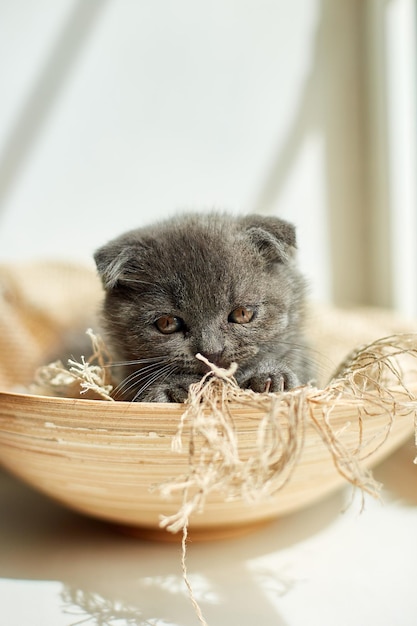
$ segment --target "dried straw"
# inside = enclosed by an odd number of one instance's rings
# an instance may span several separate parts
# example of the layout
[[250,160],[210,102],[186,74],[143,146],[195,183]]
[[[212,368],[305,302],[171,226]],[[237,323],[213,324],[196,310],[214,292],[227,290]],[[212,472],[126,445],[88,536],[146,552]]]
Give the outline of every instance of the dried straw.
[[[306,385],[281,394],[259,394],[239,388],[233,376],[236,367],[224,371],[209,363],[211,370],[201,381],[191,387],[186,409],[181,419],[177,434],[172,443],[173,450],[182,451],[182,434],[187,423],[189,430],[189,470],[186,475],[162,486],[162,493],[168,495],[176,491],[183,492],[183,505],[175,515],[162,518],[161,526],[175,533],[186,525],[191,514],[203,510],[207,495],[213,491],[220,491],[226,499],[240,498],[250,502],[255,502],[276,494],[289,480],[297,464],[304,442],[304,435],[307,421],[313,424],[332,456],[336,469],[349,483],[374,496],[378,495],[380,487],[362,462],[377,450],[388,437],[395,417],[412,412],[416,417],[417,407],[415,395],[407,388],[404,363],[412,361],[416,372],[417,336],[409,334],[384,338],[354,352],[323,391]],[[254,406],[262,413],[258,427],[258,442],[256,454],[245,460],[240,456],[238,427],[231,414],[231,406],[247,407]],[[340,433],[334,432],[331,423],[332,411],[339,400],[356,411],[359,427],[359,437],[356,449],[350,453],[341,442]],[[386,424],[373,442],[363,439],[362,421],[377,414],[386,416]],[[312,408],[321,407],[322,420],[317,419]]]
[[47,365],[39,367],[36,371],[34,383],[30,387],[31,392],[40,395],[50,395],[60,397],[83,397],[91,399],[101,399],[113,401],[111,394],[113,387],[110,369],[111,359],[104,342],[100,336],[94,333],[91,329],[87,329],[86,334],[90,338],[92,347],[92,355],[86,360],[83,355],[80,362],[69,358],[67,367],[59,360]]

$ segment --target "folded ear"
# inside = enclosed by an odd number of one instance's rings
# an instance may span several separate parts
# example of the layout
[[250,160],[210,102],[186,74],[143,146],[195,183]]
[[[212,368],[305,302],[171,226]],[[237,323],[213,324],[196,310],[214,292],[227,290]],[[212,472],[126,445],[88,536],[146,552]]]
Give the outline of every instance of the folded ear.
[[139,272],[143,269],[141,261],[143,257],[145,248],[139,239],[127,235],[123,235],[98,249],[93,256],[104,287],[108,290],[112,289],[119,283],[128,283],[137,278]]
[[251,243],[269,263],[287,263],[294,255],[296,247],[296,236],[295,227],[291,224],[279,218],[259,215],[248,215],[241,220],[245,230],[245,236],[248,237]]

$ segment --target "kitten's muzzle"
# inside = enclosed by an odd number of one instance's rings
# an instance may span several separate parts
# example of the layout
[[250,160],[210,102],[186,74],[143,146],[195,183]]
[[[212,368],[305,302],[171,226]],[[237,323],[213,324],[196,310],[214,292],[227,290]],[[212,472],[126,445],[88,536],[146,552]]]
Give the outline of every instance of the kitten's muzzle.
[[[203,356],[211,363],[219,367],[224,368],[228,368],[231,362],[224,358],[224,349],[223,351],[210,353],[208,352],[201,352],[202,356]],[[200,362],[203,369],[205,373],[211,369],[204,363]]]

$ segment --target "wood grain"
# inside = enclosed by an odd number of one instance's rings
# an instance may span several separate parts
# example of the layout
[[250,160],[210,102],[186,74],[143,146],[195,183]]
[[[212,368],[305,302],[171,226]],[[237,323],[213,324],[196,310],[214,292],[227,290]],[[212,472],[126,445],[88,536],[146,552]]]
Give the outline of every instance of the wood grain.
[[[115,402],[45,397],[0,392],[0,462],[11,472],[37,489],[67,506],[83,513],[122,525],[157,530],[160,515],[174,515],[181,503],[180,495],[165,500],[154,486],[186,472],[188,467],[187,436],[185,432],[184,451],[180,453],[171,451],[171,442],[184,409],[183,405]],[[309,422],[306,426],[305,439],[301,455],[290,481],[276,495],[252,506],[241,500],[226,502],[220,493],[209,494],[203,514],[193,515],[190,520],[191,530],[215,535],[235,527],[237,533],[246,525],[252,525],[274,517],[298,510],[317,500],[345,483],[343,477],[337,472],[331,456],[316,429]],[[262,414],[254,407],[231,407],[237,430],[242,457],[249,457],[256,446],[257,428]],[[348,451],[353,452],[358,442],[357,412],[341,402],[335,405],[331,415],[331,425]],[[395,419],[388,439],[365,463],[371,467],[390,453],[410,436],[414,428],[412,414],[415,407],[410,406],[410,413]],[[363,437],[372,447],[387,423],[387,416],[375,414],[364,420]],[[322,407],[318,404],[313,410],[315,420],[323,420]],[[417,382],[410,390],[417,393]]]

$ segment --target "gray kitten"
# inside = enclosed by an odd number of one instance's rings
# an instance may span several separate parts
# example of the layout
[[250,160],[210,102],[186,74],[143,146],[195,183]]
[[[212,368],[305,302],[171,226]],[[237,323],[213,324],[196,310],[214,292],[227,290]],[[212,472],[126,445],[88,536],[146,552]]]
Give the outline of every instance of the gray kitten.
[[309,354],[302,335],[303,308],[305,283],[296,266],[294,256],[296,241],[294,226],[280,219],[255,215],[236,217],[224,214],[185,214],[153,226],[130,231],[110,242],[95,253],[95,261],[105,289],[105,296],[102,314],[104,331],[112,355],[119,363],[120,381],[115,397],[134,401],[183,402],[187,397],[189,385],[201,379],[208,367],[194,356],[199,352],[217,366],[228,367],[233,361],[239,365],[235,376],[240,386],[259,392],[288,389],[310,381],[311,375]]

